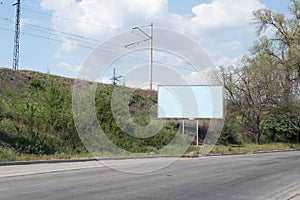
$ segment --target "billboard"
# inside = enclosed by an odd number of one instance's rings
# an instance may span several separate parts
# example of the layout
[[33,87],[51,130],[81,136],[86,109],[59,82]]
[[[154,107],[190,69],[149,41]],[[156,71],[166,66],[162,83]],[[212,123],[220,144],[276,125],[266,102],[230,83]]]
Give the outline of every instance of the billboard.
[[224,118],[224,97],[223,86],[191,85],[158,85],[158,118],[174,118],[189,119],[212,118],[220,119]]

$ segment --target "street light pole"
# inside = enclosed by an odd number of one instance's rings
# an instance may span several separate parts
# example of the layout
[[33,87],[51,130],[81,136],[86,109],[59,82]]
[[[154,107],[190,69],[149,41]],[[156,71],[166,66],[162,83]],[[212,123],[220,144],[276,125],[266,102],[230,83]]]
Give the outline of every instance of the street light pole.
[[126,48],[133,45],[138,44],[145,41],[150,40],[150,47],[149,64],[149,87],[151,91],[152,89],[152,76],[153,68],[152,70],[153,62],[153,24],[151,21],[150,28],[150,34],[148,34],[141,29],[140,27],[136,27],[132,28],[132,30],[136,30],[137,29],[145,35],[148,38],[137,42],[136,42],[125,45],[125,49]]
[[153,74],[152,76],[153,68],[152,70],[153,65],[152,67],[153,63],[153,23],[151,23],[150,26],[150,54],[149,63],[150,61],[149,66],[149,78],[150,90],[152,90],[152,80]]

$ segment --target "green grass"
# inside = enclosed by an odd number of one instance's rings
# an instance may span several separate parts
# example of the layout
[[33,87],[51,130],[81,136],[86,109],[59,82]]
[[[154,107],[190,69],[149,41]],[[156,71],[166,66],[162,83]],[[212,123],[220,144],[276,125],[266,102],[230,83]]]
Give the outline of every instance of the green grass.
[[0,148],[0,162],[22,161],[39,160],[48,160],[67,159],[73,159],[84,158],[88,158],[92,157],[91,155],[87,153],[75,154],[70,155],[66,154],[62,154],[44,155],[29,154],[21,153],[17,152],[13,150],[1,147]]
[[300,144],[284,143],[271,143],[267,144],[263,144],[259,145],[255,144],[233,145],[226,146],[218,145],[214,146],[212,150],[209,154],[212,155],[218,154],[219,155],[225,154],[244,153],[249,153],[268,152],[276,151],[291,150],[300,150]]
[[[208,146],[190,146],[182,157],[197,157],[203,150],[203,148],[212,148],[208,155],[227,155],[239,153],[246,153],[269,152],[275,151],[292,150],[300,150],[300,144],[280,143],[272,143],[259,145],[254,144],[234,145],[222,146],[224,145]],[[39,160],[47,160],[66,159],[70,159],[89,158],[94,157],[90,153],[73,154],[65,154],[43,155],[38,155],[19,153],[13,150],[2,147],[0,147],[0,162],[18,161]],[[141,156],[148,155],[150,154],[136,154],[136,156]],[[113,155],[107,155],[107,157],[111,157]]]
[[199,155],[220,155],[241,154],[249,153],[268,152],[280,151],[291,150],[300,150],[300,142],[299,144],[287,143],[276,143],[264,144],[260,145],[249,143],[250,144],[238,145],[230,145],[226,146],[222,145],[216,145],[214,146],[210,145],[198,146],[200,147],[194,146],[190,146],[183,157],[195,157]]

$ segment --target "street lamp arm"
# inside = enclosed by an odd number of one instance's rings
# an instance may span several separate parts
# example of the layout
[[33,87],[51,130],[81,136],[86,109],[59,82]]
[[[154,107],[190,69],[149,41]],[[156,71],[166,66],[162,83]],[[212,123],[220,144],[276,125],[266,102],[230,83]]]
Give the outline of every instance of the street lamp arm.
[[138,29],[140,31],[146,36],[150,39],[151,39],[151,36],[149,35],[145,32],[139,27],[135,27],[131,29],[133,30]]
[[150,48],[149,65],[149,76],[150,90],[152,90],[152,73],[153,57],[153,23],[151,23],[150,26],[150,34],[148,34],[145,32],[139,27],[134,27],[132,28],[132,32],[137,29],[138,30],[144,34],[147,38],[148,39],[140,40],[142,41],[132,43],[125,45],[125,48],[128,48],[130,46],[141,43],[142,42],[150,40]]

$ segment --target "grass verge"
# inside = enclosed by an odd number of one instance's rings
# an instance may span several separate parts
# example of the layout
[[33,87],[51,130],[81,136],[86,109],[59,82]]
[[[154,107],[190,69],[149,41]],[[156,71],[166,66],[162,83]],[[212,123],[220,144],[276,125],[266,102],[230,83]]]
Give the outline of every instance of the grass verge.
[[259,145],[255,144],[233,145],[226,145],[228,146],[220,145],[211,146],[207,145],[203,146],[196,147],[198,146],[190,146],[186,152],[183,157],[196,157],[199,155],[206,155],[208,149],[210,150],[208,154],[209,155],[220,155],[241,154],[251,153],[268,152],[284,151],[293,150],[300,150],[300,142],[299,144],[289,143],[270,143],[268,144],[263,144]]
[[[300,144],[280,143],[272,143],[259,145],[254,144],[234,145],[230,145],[226,146],[220,145],[213,146],[212,149],[208,155],[219,155],[242,154],[248,153],[269,152],[277,151],[296,150],[300,150]],[[87,153],[75,154],[65,154],[43,155],[37,155],[20,153],[8,148],[0,147],[0,162],[20,161],[39,160],[46,160],[69,159],[92,158],[92,155]],[[198,157],[201,152],[201,146],[197,147],[198,146],[190,146],[187,150],[183,157]]]
[[93,157],[91,155],[87,153],[75,154],[62,154],[44,155],[28,154],[20,153],[10,149],[2,147],[0,147],[0,162],[22,161],[39,160],[48,160],[67,159],[74,159],[85,158],[89,158]]

